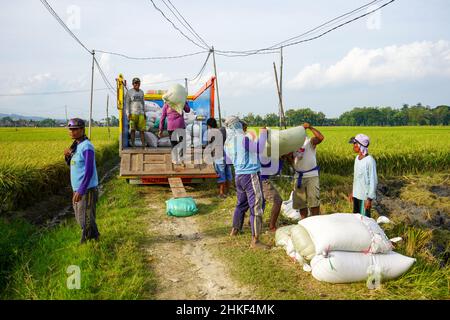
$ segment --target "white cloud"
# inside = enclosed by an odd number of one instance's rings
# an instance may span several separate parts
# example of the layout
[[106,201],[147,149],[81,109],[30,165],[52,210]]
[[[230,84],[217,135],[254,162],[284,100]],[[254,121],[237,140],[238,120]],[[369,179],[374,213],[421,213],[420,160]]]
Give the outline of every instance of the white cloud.
[[223,90],[225,94],[235,97],[242,96],[242,95],[252,93],[261,89],[274,88],[275,84],[274,75],[268,72],[239,72],[232,71],[228,72],[219,72],[219,84],[220,90]]
[[327,67],[320,64],[309,65],[299,72],[292,80],[288,81],[287,86],[292,89],[315,88],[326,86],[338,86],[353,83],[360,83],[373,84],[403,80],[413,80],[420,79],[432,76],[450,76],[450,42],[442,40],[435,42],[426,41],[420,42],[416,42],[399,46],[395,45],[376,49],[368,49],[354,48],[349,51],[347,55],[333,65]]

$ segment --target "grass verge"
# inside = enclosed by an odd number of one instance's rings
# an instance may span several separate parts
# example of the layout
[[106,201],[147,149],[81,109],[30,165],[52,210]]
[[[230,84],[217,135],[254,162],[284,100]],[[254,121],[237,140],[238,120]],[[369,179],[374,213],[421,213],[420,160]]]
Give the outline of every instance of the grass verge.
[[[233,276],[243,284],[253,287],[257,296],[262,299],[405,299],[449,299],[450,266],[441,264],[440,259],[432,256],[429,251],[429,242],[431,238],[429,231],[421,231],[413,227],[396,224],[390,227],[386,231],[389,237],[402,236],[405,240],[394,250],[402,254],[410,253],[417,261],[410,270],[398,279],[385,282],[378,290],[368,290],[365,283],[337,284],[331,284],[315,280],[310,273],[304,272],[299,264],[292,261],[282,249],[276,248],[264,251],[249,249],[251,235],[249,227],[245,227],[245,234],[231,238],[228,234],[231,228],[231,223],[236,199],[234,194],[223,201],[213,197],[213,203],[205,208],[201,208],[197,219],[205,234],[223,239],[220,247],[212,248],[213,252],[227,263]],[[351,180],[347,177],[342,177],[335,175],[321,174],[321,198],[326,200],[327,205],[322,207],[322,211],[327,213],[338,212],[349,212],[350,206],[344,197],[351,187]],[[287,181],[281,183],[281,192],[286,200],[290,186]],[[274,243],[274,234],[265,233],[261,239],[267,243]],[[265,211],[265,231],[267,227],[271,205],[269,204]],[[202,186],[200,193],[211,193],[212,186]],[[280,216],[279,225],[290,224],[291,222]]]
[[[146,231],[144,220],[146,203],[137,190],[122,180],[113,179],[104,186],[106,191],[100,199],[97,208],[97,221],[101,236],[101,241],[79,245],[80,228],[72,218],[52,229],[39,229],[23,221],[8,222],[4,219],[0,219],[0,231],[8,231],[0,233],[0,244],[2,248],[1,275],[0,281],[3,289],[0,293],[1,299],[151,299],[155,288],[155,281],[152,271],[148,269],[148,264],[141,248],[146,238]],[[68,266],[80,266],[81,276],[81,289],[71,290],[67,288]]]

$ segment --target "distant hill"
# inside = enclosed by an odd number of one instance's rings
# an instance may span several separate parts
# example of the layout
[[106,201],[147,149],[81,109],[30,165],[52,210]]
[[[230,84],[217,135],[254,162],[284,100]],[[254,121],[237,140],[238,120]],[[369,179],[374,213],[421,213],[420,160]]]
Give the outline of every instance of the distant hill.
[[[14,120],[26,120],[41,121],[48,118],[41,117],[35,116],[26,116],[15,114],[6,114],[0,113],[0,118],[7,117],[9,117],[13,119]],[[59,119],[55,119],[58,121],[64,121],[66,120]]]

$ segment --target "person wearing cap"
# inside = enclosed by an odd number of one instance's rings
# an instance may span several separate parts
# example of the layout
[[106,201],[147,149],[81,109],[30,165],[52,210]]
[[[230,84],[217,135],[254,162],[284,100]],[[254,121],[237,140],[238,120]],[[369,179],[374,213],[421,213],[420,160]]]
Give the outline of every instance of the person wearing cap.
[[127,91],[125,99],[126,103],[126,110],[128,119],[130,123],[131,133],[131,137],[130,146],[135,148],[135,138],[136,130],[140,132],[140,136],[143,149],[146,145],[145,141],[146,119],[145,113],[144,92],[140,88],[140,79],[135,77],[132,81],[133,88],[132,88]]
[[246,211],[250,208],[250,219],[252,235],[251,248],[266,248],[268,247],[259,240],[262,232],[262,219],[264,211],[264,198],[262,190],[262,185],[260,177],[261,163],[260,165],[259,155],[265,147],[267,136],[267,130],[264,128],[260,129],[260,136],[258,142],[254,142],[245,136],[242,125],[238,117],[233,116],[228,118],[225,124],[227,136],[225,143],[225,152],[227,156],[231,161],[235,169],[235,181],[237,196],[237,202],[234,213],[233,220],[233,225],[230,236],[235,236],[240,232]]
[[369,136],[363,134],[359,134],[354,137],[350,138],[349,143],[353,144],[353,149],[355,153],[357,153],[354,164],[354,175],[352,192],[349,196],[349,200],[353,205],[353,213],[359,213],[362,215],[369,217],[371,216],[372,201],[376,198],[376,191],[378,182],[375,159],[370,155],[368,149],[370,142]]
[[308,216],[308,207],[312,215],[316,215],[320,214],[320,193],[319,170],[319,166],[317,165],[316,152],[317,147],[324,139],[323,134],[309,123],[304,123],[303,126],[306,130],[308,129],[312,132],[314,136],[310,138],[307,135],[305,141],[301,148],[286,157],[296,171],[294,180],[293,199],[293,208],[299,210],[302,220]]
[[100,234],[96,222],[96,205],[98,198],[98,179],[96,167],[94,147],[85,134],[85,123],[82,119],[74,118],[69,121],[68,126],[70,136],[74,141],[70,148],[64,150],[64,154],[66,162],[70,167],[70,172],[71,184],[73,191],[72,201],[76,219],[82,229],[81,244],[88,240],[93,239],[98,240]]

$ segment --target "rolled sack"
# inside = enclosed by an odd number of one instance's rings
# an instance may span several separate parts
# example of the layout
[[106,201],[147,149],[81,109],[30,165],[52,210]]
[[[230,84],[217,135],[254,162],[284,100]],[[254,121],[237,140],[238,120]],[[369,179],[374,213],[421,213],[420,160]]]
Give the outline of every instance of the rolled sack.
[[174,84],[162,97],[163,101],[168,104],[170,108],[181,114],[185,105],[187,97],[187,93],[184,87],[179,84]]
[[[306,138],[306,134],[305,130],[303,126],[295,127],[283,130],[273,129],[268,129],[268,135],[265,149],[263,154],[267,157],[274,158],[280,157],[289,153],[297,150],[302,147]],[[276,151],[278,147],[278,154],[277,156]]]

